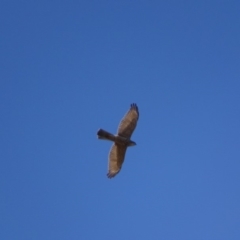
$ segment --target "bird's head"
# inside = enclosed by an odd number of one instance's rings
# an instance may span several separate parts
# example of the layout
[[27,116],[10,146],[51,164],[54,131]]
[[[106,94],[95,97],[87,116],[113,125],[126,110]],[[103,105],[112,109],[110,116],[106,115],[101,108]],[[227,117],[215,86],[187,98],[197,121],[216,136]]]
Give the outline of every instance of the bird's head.
[[137,144],[135,142],[130,140],[130,143],[129,141],[128,146],[135,146]]

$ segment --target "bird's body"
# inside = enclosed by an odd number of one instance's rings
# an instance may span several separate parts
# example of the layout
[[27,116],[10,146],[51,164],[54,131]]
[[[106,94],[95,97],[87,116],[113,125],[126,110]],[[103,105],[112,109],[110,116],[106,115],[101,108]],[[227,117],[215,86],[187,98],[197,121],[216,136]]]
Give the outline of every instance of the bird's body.
[[98,133],[97,131],[98,139],[107,140],[109,140],[119,144],[122,145],[132,146],[137,145],[133,141],[125,137],[120,136],[116,135],[114,135],[102,129],[99,129]]
[[98,139],[109,140],[114,142],[109,154],[108,168],[108,172],[107,176],[110,178],[114,177],[121,169],[124,159],[127,148],[128,147],[137,145],[136,144],[136,143],[130,139],[133,132],[136,127],[139,116],[138,108],[136,104],[131,104],[130,110],[129,110],[120,123],[116,136],[102,129],[100,129],[97,133]]

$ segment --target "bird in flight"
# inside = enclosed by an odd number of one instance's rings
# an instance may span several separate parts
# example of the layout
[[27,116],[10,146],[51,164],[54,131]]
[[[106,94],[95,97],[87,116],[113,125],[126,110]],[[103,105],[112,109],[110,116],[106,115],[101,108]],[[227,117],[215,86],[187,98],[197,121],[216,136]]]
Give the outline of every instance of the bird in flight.
[[121,169],[124,159],[127,148],[128,147],[137,145],[136,144],[136,143],[130,139],[132,134],[136,127],[139,116],[138,106],[134,103],[130,105],[130,109],[129,110],[123,118],[120,123],[116,135],[114,135],[102,129],[98,129],[97,135],[98,139],[107,140],[113,141],[114,142],[110,150],[108,158],[108,169],[107,178],[111,178],[118,174]]

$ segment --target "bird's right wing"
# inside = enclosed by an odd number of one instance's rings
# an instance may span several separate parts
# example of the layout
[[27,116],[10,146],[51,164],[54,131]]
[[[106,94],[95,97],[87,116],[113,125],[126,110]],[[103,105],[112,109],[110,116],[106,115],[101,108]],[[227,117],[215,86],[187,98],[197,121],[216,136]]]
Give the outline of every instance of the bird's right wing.
[[107,174],[108,178],[112,178],[113,177],[121,170],[122,164],[123,164],[126,151],[127,147],[126,146],[115,143],[112,146],[112,147],[109,154],[108,168],[108,172]]
[[121,136],[125,137],[130,138],[133,132],[136,127],[139,116],[139,113],[137,105],[133,103],[132,105],[131,103],[130,109],[121,121],[118,128],[118,135]]

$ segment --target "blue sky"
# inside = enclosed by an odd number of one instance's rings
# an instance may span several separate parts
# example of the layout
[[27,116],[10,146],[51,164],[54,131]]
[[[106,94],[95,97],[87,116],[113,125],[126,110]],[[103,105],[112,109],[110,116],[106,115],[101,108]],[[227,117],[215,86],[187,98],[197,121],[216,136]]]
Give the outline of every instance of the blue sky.
[[[0,240],[53,240],[77,239],[90,240],[108,239],[197,240],[240,240],[240,93],[240,1],[234,1],[90,1],[4,1],[0,2],[0,67],[0,134]],[[133,101],[139,105],[140,119],[132,138],[138,145],[129,149],[121,172],[110,181],[107,177],[107,158],[111,143],[97,140],[96,133],[100,127],[115,133],[119,122]]]

